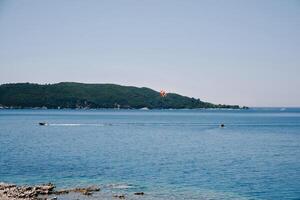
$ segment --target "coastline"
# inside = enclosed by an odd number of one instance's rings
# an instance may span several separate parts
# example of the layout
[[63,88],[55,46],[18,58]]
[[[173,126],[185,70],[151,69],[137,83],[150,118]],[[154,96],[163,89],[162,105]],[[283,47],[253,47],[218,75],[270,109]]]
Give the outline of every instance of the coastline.
[[0,110],[83,110],[81,111],[89,110],[87,111],[96,110],[100,110],[98,111],[105,110],[137,110],[142,111],[169,110],[247,110],[252,109],[252,107],[242,106],[244,107],[234,108],[151,108],[151,109],[146,107],[142,108],[56,108],[38,107],[12,107],[0,106]]
[[139,199],[137,198],[143,196],[146,194],[140,191],[132,192],[128,194],[118,192],[102,192],[102,190],[99,186],[95,185],[84,187],[80,187],[65,189],[59,189],[52,183],[43,184],[39,185],[19,185],[2,182],[0,182],[0,199],[3,200],[66,200],[70,199],[83,200],[106,199],[104,200],[113,199],[128,199],[129,194],[131,197],[130,199]]

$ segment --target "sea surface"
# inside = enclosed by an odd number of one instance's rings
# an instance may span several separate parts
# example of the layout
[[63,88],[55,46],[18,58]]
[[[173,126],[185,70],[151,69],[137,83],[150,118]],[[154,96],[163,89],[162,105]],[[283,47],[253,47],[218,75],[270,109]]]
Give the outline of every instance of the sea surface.
[[[300,109],[294,108],[258,108],[246,110],[97,110],[0,110],[0,181],[21,184],[35,184],[53,182],[59,188],[64,188],[93,185],[98,185],[103,189],[98,193],[91,198],[104,197],[110,198],[114,194],[125,194],[127,199],[197,199],[201,200],[226,199],[264,199],[269,200],[280,199],[300,199]],[[144,192],[145,196],[139,197],[133,195],[134,192]],[[49,126],[40,126],[38,122],[47,122]],[[221,123],[225,124],[224,128],[219,127]],[[67,196],[63,199],[73,199]]]

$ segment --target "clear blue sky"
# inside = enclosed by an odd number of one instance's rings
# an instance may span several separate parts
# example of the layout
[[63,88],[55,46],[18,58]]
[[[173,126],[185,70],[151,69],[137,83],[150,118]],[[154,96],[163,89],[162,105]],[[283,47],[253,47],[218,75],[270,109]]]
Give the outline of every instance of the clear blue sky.
[[109,0],[105,1],[97,0],[34,0],[0,0],[0,83],[19,82],[52,83],[64,81],[71,81],[93,83],[115,83],[119,84],[150,87],[157,90],[162,89],[216,103],[237,104],[251,106],[300,106],[300,0],[251,0],[247,1],[239,0],[234,1],[168,0]]

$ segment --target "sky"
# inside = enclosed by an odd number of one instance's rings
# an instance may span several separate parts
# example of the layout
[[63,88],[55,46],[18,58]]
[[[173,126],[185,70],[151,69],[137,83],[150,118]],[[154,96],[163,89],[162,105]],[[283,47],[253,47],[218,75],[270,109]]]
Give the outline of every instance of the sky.
[[247,106],[274,106],[278,107],[291,106],[300,106],[300,0],[294,0],[230,0],[208,1],[193,0],[39,0],[0,0],[0,84],[20,82],[51,83],[71,81],[89,83],[111,83],[152,88],[156,90],[162,89],[214,103],[246,105]]

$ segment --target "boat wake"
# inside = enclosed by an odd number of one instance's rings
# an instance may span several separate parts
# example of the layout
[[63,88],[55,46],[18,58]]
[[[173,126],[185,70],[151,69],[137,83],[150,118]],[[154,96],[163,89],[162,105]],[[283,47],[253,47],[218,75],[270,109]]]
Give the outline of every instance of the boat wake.
[[[86,123],[47,123],[48,126],[94,126],[98,127],[111,126],[191,126],[214,127],[218,127],[220,126],[225,127],[225,126],[224,124],[220,123],[141,123],[138,122],[134,123]],[[256,123],[258,124],[250,123],[230,123],[226,124],[226,127],[247,126],[255,127],[256,126],[263,126],[267,127],[272,126],[300,126],[300,124],[292,123],[278,123],[262,124]]]
[[56,123],[54,124],[47,124],[50,126],[105,126],[105,124],[87,124],[77,123],[79,124],[73,123],[64,123],[60,124]]

